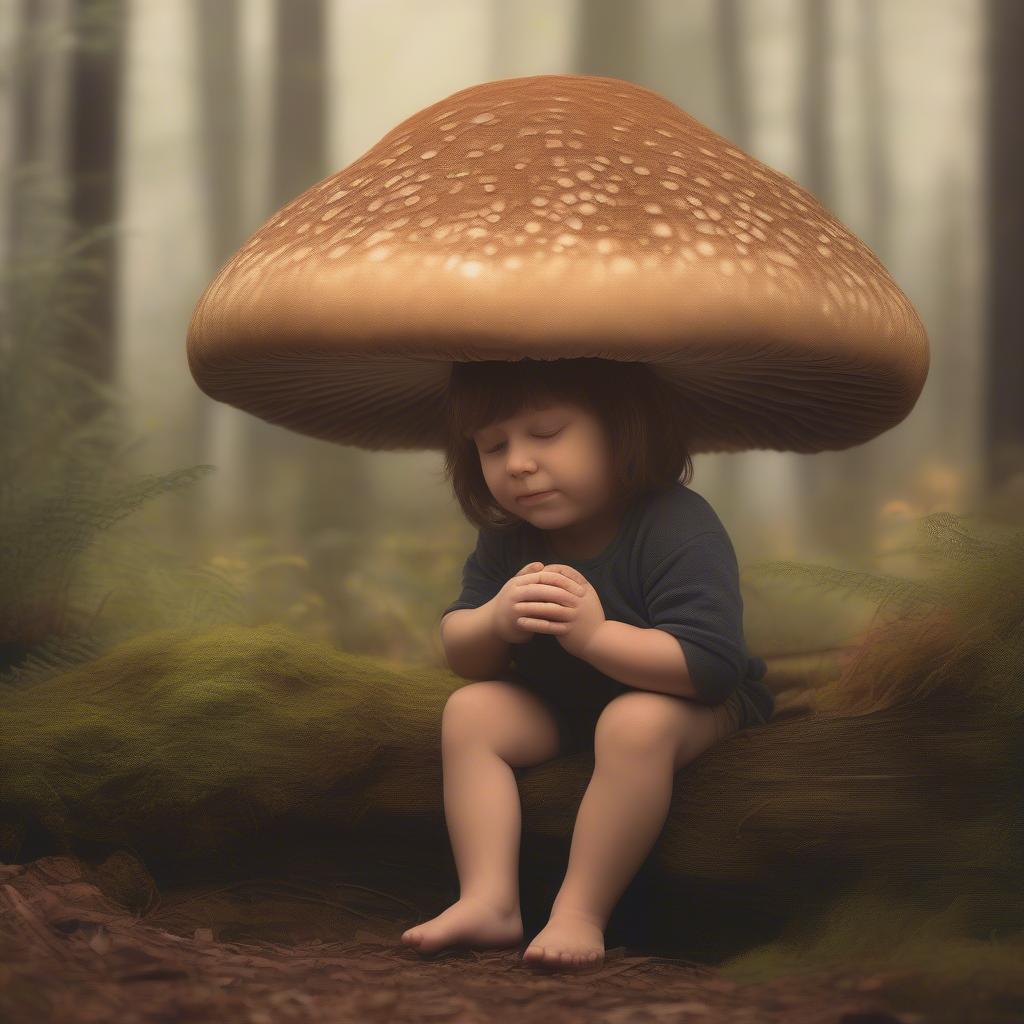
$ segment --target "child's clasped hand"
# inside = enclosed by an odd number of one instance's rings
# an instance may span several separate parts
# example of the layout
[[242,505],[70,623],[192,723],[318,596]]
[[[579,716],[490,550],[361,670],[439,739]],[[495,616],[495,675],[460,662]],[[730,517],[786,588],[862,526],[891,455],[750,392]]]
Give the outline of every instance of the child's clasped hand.
[[506,582],[494,599],[494,615],[495,629],[499,637],[509,643],[525,643],[536,633],[546,633],[556,636],[562,647],[579,658],[599,626],[606,621],[604,611],[596,590],[577,569],[567,565],[531,562]]

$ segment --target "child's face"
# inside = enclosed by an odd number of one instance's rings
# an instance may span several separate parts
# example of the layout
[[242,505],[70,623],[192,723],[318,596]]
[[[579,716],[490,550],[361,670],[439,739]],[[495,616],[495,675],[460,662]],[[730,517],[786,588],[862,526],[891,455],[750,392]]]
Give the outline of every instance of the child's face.
[[[494,498],[504,509],[542,529],[556,529],[589,519],[604,512],[613,501],[615,488],[612,470],[610,445],[602,422],[587,409],[569,402],[545,402],[542,409],[524,409],[509,419],[483,427],[473,435],[485,480]],[[528,491],[549,491],[554,492],[524,503],[518,497]]]

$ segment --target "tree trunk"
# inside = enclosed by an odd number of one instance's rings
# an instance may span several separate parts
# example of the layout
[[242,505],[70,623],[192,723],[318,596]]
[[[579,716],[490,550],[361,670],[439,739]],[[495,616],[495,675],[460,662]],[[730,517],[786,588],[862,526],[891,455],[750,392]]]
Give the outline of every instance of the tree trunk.
[[[830,141],[827,130],[834,113],[829,69],[833,55],[830,5],[814,0],[804,0],[802,9],[804,24],[801,129],[804,157],[804,168],[801,182],[824,206],[838,215],[839,197],[836,192],[829,159]],[[871,488],[857,484],[870,479],[872,459],[862,445],[840,451],[829,451],[805,457],[802,469],[806,485],[805,492],[818,494],[817,506],[823,513],[815,522],[828,546],[863,554],[869,553],[872,544],[874,517]],[[877,45],[877,39],[865,42],[869,48]],[[865,239],[874,248],[874,240]]]
[[[126,21],[124,0],[74,0],[71,7],[72,50],[68,88],[68,143],[69,215],[75,237],[102,230],[104,234],[86,248],[95,263],[79,313],[82,322],[69,326],[63,334],[64,345],[73,362],[101,384],[114,385],[117,343],[116,335],[118,239],[115,235],[121,148],[120,121]],[[83,421],[106,406],[103,401],[87,399],[79,412]]]
[[989,68],[988,147],[989,300],[987,306],[988,365],[985,434],[985,450],[988,455],[986,483],[990,489],[998,489],[1015,475],[1024,483],[1024,345],[1021,321],[1022,307],[1019,277],[1024,257],[1024,193],[1020,187],[1024,177],[1024,127],[1020,111],[1020,98],[1024,87],[1024,6],[1017,0],[990,0],[988,7],[988,55],[982,66]]
[[[317,443],[250,416],[245,429],[245,463],[250,483],[244,492],[254,499],[255,529],[280,538],[291,546],[314,538],[322,530],[337,527],[365,528],[372,511],[372,489],[361,453],[326,442]],[[268,215],[330,173],[325,146],[325,20],[323,0],[278,0],[275,42],[278,75],[274,98],[271,192]]]
[[65,163],[66,123],[65,106],[68,57],[55,42],[68,28],[56,2],[16,4],[5,23],[9,36],[9,128],[5,131],[9,173],[4,215],[4,257],[5,271],[2,322],[10,334],[5,345],[53,344],[58,303],[43,304],[36,298],[42,288],[56,295],[56,281],[44,278],[43,267],[52,265],[66,241],[67,227]]
[[577,73],[613,77],[635,82],[641,77],[643,58],[639,45],[638,28],[647,18],[646,3],[625,4],[615,0],[589,0],[581,8],[576,59]]
[[[202,143],[199,155],[207,214],[211,264],[218,268],[229,258],[247,234],[242,205],[245,160],[242,153],[239,34],[239,9],[237,0],[220,0],[198,5],[194,21],[199,77],[199,121]],[[230,461],[239,457],[239,447],[230,443],[240,433],[238,421],[244,414],[208,399],[197,387],[192,398],[192,436],[188,440],[189,462]],[[232,479],[241,467],[221,465],[203,499],[183,503],[186,536],[221,536],[229,531],[249,499]]]

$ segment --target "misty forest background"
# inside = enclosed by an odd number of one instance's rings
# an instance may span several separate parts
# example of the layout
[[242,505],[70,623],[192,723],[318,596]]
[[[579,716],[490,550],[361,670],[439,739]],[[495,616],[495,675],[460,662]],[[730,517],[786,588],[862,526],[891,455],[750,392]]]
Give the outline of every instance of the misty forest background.
[[[216,271],[282,204],[359,157],[400,120],[459,89],[488,80],[537,74],[584,73],[619,77],[650,87],[811,191],[874,250],[919,310],[933,346],[930,375],[917,406],[903,423],[856,450],[806,455],[765,451],[695,456],[693,487],[713,504],[733,538],[740,565],[779,558],[914,575],[913,524],[932,512],[970,513],[994,495],[1024,507],[1023,348],[1018,320],[1024,141],[1017,97],[1024,93],[1024,5],[1008,0],[534,0],[0,0],[0,355],[1,526],[5,551],[0,669],[17,665],[55,636],[84,638],[82,652],[150,629],[275,621],[340,648],[404,662],[443,664],[437,618],[459,590],[462,564],[476,537],[443,480],[438,452],[365,452],[289,433],[203,396],[187,371],[184,339],[192,307]],[[744,575],[748,647],[766,658],[805,642],[760,599],[756,584]]]

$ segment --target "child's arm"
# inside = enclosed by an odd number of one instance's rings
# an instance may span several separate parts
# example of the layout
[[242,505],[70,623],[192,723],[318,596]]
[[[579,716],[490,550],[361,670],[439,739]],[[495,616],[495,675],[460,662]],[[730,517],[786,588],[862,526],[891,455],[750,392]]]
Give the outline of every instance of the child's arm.
[[508,574],[505,570],[503,552],[498,536],[490,531],[479,530],[474,551],[470,552],[463,566],[461,594],[442,617],[440,625],[441,641],[449,667],[456,674],[471,680],[489,679],[504,671],[509,662],[509,646],[494,627],[493,602],[500,592]]
[[580,571],[569,565],[550,565],[544,567],[583,587],[583,592],[570,607],[569,616],[560,616],[558,621],[549,621],[543,617],[530,619],[530,624],[539,631],[552,633],[566,650],[585,661],[605,675],[629,686],[695,699],[701,699],[690,674],[684,651],[676,638],[657,628],[639,628],[620,621],[606,619],[599,596]]
[[[735,551],[723,526],[697,534],[673,549],[648,573],[644,583],[644,599],[649,626],[672,637],[682,650],[689,684],[695,692],[695,700],[711,705],[723,703],[742,682],[750,666],[743,634],[743,606]],[[668,653],[669,645],[659,637],[655,637],[662,651]]]
[[[515,576],[504,583],[493,597],[472,608],[453,609],[441,618],[441,636],[450,667],[458,674],[470,679],[492,679],[510,667],[510,644],[529,641],[531,633],[515,624],[521,618],[523,590],[516,585],[524,576],[534,577],[543,566],[541,562],[531,562],[521,568]],[[464,593],[472,593],[476,559],[471,557],[466,578],[470,585]],[[540,576],[546,583],[561,578],[558,574],[548,573]],[[445,629],[445,622],[461,612],[474,612],[474,616],[461,615]]]
[[629,686],[669,694],[703,702],[690,676],[688,664],[681,646],[674,637],[658,628],[640,628],[615,620],[606,620],[595,632],[587,649],[586,660],[600,672]]
[[441,624],[442,641],[449,666],[454,673],[467,679],[476,680],[492,679],[506,670],[510,663],[510,646],[497,635],[493,622],[493,599],[475,608],[456,609],[443,617]]

